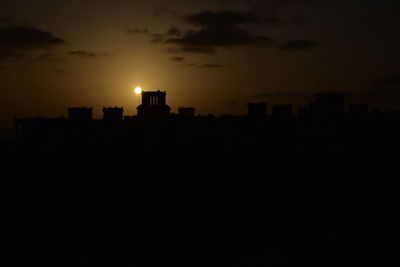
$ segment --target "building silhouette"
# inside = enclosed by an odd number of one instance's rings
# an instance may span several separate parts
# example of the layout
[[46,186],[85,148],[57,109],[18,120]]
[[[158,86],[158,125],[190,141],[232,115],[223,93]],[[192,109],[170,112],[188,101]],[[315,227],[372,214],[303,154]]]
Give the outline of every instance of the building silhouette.
[[369,106],[363,103],[350,103],[349,106],[349,112],[353,114],[365,114],[369,112]]
[[179,108],[178,111],[180,117],[183,118],[194,118],[195,116],[195,108]]
[[267,115],[267,103],[263,102],[264,103],[248,103],[248,115],[249,117],[258,118],[265,118]]
[[273,112],[272,114],[274,119],[278,119],[278,120],[282,119],[284,120],[291,119],[294,117],[293,113],[293,109],[291,105],[287,105],[285,106],[274,106],[273,108]]
[[[293,115],[292,106],[273,106],[271,116],[267,116],[267,103],[248,103],[248,116],[227,114],[217,117],[212,115],[202,116],[195,116],[195,109],[191,107],[179,108],[179,115],[170,114],[170,107],[166,105],[166,92],[155,91],[142,93],[142,103],[138,108],[138,116],[124,116],[124,109],[120,107],[103,107],[103,119],[92,119],[92,107],[68,108],[68,118],[61,117],[57,118],[32,117],[23,119],[14,119],[15,124],[16,144],[22,148],[44,151],[51,151],[59,149],[67,151],[122,151],[126,149],[135,149],[140,153],[158,151],[162,153],[179,148],[184,152],[207,149],[209,151],[234,151],[239,148],[275,151],[280,153],[285,151],[309,157],[317,156],[325,151],[333,155],[341,155],[355,153],[372,149],[380,153],[393,148],[393,144],[400,144],[400,111],[369,111],[368,107],[362,104],[351,104],[348,112],[344,112],[344,97],[331,94],[319,94],[311,105],[303,108],[299,114]],[[366,143],[371,144],[374,139],[375,147],[363,148]]]
[[137,107],[138,115],[138,117],[143,118],[165,118],[169,116],[170,112],[170,108],[166,103],[166,92],[162,92],[158,90],[159,91],[149,91],[147,92],[143,91],[142,94],[142,104]]
[[69,108],[68,109],[68,119],[72,121],[91,121],[93,118],[93,110],[92,108],[84,107],[71,107]]
[[345,112],[345,98],[343,94],[333,93],[318,93],[320,94],[315,94],[315,102],[310,103],[310,112],[314,115],[337,115],[341,114]]
[[104,107],[103,110],[103,120],[108,121],[122,121],[124,118],[124,111],[123,107],[119,108],[120,107]]

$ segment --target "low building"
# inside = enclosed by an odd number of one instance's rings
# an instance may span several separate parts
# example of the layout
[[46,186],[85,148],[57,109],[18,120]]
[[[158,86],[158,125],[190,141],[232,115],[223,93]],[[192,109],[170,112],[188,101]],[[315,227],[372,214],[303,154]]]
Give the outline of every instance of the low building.
[[194,118],[195,116],[195,108],[180,108],[178,109],[179,115],[182,118]]
[[91,121],[93,118],[93,110],[92,108],[84,107],[77,107],[71,108],[73,107],[69,108],[68,109],[68,119],[72,121]]
[[121,108],[117,107],[104,107],[103,110],[103,120],[106,121],[122,121],[124,118],[124,110],[121,106]]
[[248,106],[248,115],[249,117],[258,118],[265,118],[267,115],[267,103],[263,102],[261,103],[249,103]]

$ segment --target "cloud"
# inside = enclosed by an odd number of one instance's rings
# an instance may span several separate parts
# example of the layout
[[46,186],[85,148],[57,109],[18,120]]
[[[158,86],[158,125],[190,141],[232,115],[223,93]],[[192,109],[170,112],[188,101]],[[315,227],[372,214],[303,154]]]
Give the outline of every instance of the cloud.
[[296,24],[296,21],[293,21],[289,18],[294,15],[295,17],[303,14],[303,13],[307,8],[311,7],[313,3],[318,3],[318,1],[312,0],[210,0],[214,2],[221,3],[221,8],[233,8],[235,7],[248,10],[251,10],[256,13],[264,16],[268,16],[274,18],[278,13],[280,17],[284,17],[286,19],[277,18],[273,25],[281,26],[284,24]]
[[128,34],[141,34],[147,36],[149,39],[150,37],[150,43],[157,44],[162,43],[165,41],[165,37],[169,34],[163,34],[151,32],[147,29],[149,28],[133,28],[135,29],[126,28],[125,33]]
[[228,29],[234,27],[238,25],[249,24],[263,24],[268,23],[271,21],[256,16],[254,13],[247,13],[227,10],[223,11],[215,11],[208,10],[197,13],[191,14],[184,18],[190,23],[204,28],[215,29]]
[[314,0],[212,0],[215,2],[223,2],[227,3],[240,2],[250,4],[250,5],[255,4],[262,4],[270,7],[271,8],[295,7],[302,6],[306,6],[316,1]]
[[0,27],[0,57],[21,57],[26,56],[26,52],[27,53],[34,50],[47,50],[53,47],[62,45],[66,43],[64,40],[56,36],[50,32],[41,30],[33,27],[17,25],[10,25],[12,26]]
[[187,63],[186,65],[188,66],[200,68],[209,69],[220,68],[224,67],[224,65],[215,63],[199,64],[195,63],[191,62],[193,63]]
[[101,52],[96,52],[84,50],[77,50],[73,51],[70,51],[66,54],[72,57],[87,58],[91,58],[100,57],[109,56],[109,54],[108,52],[104,52],[100,53]]
[[62,75],[67,74],[74,74],[75,72],[63,70],[61,69],[55,69],[51,72]]
[[171,57],[171,60],[177,62],[181,62],[185,60],[185,57]]
[[202,11],[202,12],[191,14],[184,17],[185,21],[199,29],[184,32],[180,37],[170,38],[165,41],[168,44],[173,44],[180,48],[181,52],[198,53],[215,54],[218,48],[225,48],[239,46],[254,46],[267,47],[273,45],[273,40],[271,37],[265,36],[252,35],[249,31],[241,27],[244,25],[258,25],[270,23],[270,21],[257,17],[254,13],[247,13],[232,11]]
[[38,61],[45,60],[51,60],[56,61],[61,60],[65,60],[68,58],[63,53],[57,52],[45,52],[37,57],[36,60],[40,60]]
[[221,64],[203,64],[201,65],[197,65],[197,67],[202,68],[220,68],[224,66]]
[[192,29],[184,31],[176,26],[172,26],[163,33],[157,33],[149,31],[148,28],[125,28],[126,34],[141,34],[146,36],[150,39],[149,43],[157,44],[172,45],[167,51],[172,54],[187,53],[193,53],[213,55],[217,53],[218,49],[236,47],[253,47],[266,48],[274,45],[274,39],[268,36],[255,34],[255,26],[282,23],[283,21],[275,17],[265,17],[259,16],[254,12],[243,12],[226,10],[218,11],[205,10],[200,12],[178,16],[182,21],[192,26]]
[[169,51],[174,51],[174,53],[178,53],[182,52],[193,53],[208,54],[212,55],[216,54],[216,49],[213,47],[197,47],[189,46],[185,46],[181,48],[176,50],[171,50]]
[[125,31],[128,34],[145,34],[149,33],[149,32],[148,28],[136,28],[132,29],[130,28],[126,28]]
[[105,57],[111,55],[107,52],[97,52],[85,50],[72,50],[74,51],[69,51],[64,53],[58,52],[48,52],[44,53],[35,59],[38,60],[45,60],[58,61],[62,61],[70,59],[84,58],[91,59],[101,57]]
[[191,63],[187,63],[186,66],[194,67],[198,68],[209,69],[221,68],[225,66],[224,65],[216,63],[212,63],[200,64],[192,62]]
[[400,83],[400,76],[399,76],[395,74],[389,74],[371,82],[374,84],[379,85],[399,85]]
[[280,50],[289,51],[298,51],[313,50],[317,48],[321,45],[320,44],[316,42],[308,40],[292,40],[284,43],[280,46]]
[[50,32],[27,26],[14,25],[0,28],[0,46],[5,47],[12,48],[19,51],[27,51],[37,49],[46,49],[50,48],[54,46],[62,45],[66,43],[64,40],[56,36]]
[[14,49],[7,47],[2,47],[0,44],[0,58],[11,58],[22,57],[23,55],[19,52],[14,50]]
[[311,94],[307,94],[294,92],[263,92],[255,95],[249,96],[252,98],[307,98],[311,96]]
[[157,44],[163,43],[165,40],[165,38],[163,34],[151,33],[149,33],[148,36],[151,37],[150,43]]
[[171,26],[167,32],[167,35],[172,36],[178,36],[178,37],[182,35],[182,31],[178,28],[173,26]]

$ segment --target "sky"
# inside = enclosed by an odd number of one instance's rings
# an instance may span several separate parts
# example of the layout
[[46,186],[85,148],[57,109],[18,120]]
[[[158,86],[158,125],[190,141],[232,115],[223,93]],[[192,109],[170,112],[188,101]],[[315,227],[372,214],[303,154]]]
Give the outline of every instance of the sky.
[[365,102],[376,108],[393,109],[400,108],[400,38],[398,32],[400,21],[400,2],[393,0],[327,0],[323,1],[309,0],[149,0],[145,1],[127,0],[73,0],[67,1],[45,0],[0,0],[0,128],[9,127],[13,117],[40,116],[56,117],[65,115],[69,106],[92,106],[96,117],[100,117],[103,106],[123,106],[127,115],[134,115],[141,100],[132,90],[139,85],[145,91],[161,90],[168,92],[167,101],[175,113],[179,107],[196,107],[196,114],[245,114],[247,102],[267,102],[271,105],[291,104],[296,108],[308,104],[315,92],[343,92],[351,102]]

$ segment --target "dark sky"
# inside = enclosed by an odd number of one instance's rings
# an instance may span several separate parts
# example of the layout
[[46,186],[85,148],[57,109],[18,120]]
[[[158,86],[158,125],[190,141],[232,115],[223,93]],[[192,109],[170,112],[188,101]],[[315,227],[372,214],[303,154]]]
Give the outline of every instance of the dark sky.
[[398,30],[400,19],[400,3],[394,0],[328,0],[324,1],[302,0],[173,0],[169,1],[159,0],[136,1],[132,0],[75,0],[65,1],[43,0],[1,0],[0,8],[0,128],[8,126],[12,117],[33,115],[64,116],[68,106],[93,106],[98,117],[103,106],[124,106],[127,114],[135,114],[140,98],[133,94],[133,88],[140,86],[145,90],[167,90],[168,102],[174,112],[181,106],[195,106],[199,114],[246,113],[245,102],[267,101],[272,104],[294,103],[295,107],[307,104],[314,92],[336,91],[345,92],[350,101],[364,101],[379,108],[399,108],[400,98],[400,41]]

